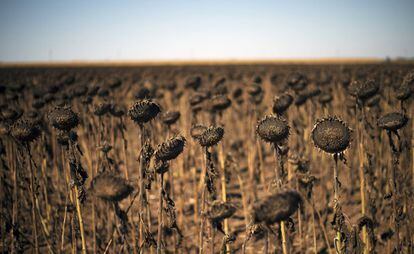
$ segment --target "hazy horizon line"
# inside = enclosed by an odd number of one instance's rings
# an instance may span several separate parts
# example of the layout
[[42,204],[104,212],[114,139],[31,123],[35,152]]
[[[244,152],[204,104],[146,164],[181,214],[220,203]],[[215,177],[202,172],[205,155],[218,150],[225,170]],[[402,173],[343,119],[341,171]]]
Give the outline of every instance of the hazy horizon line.
[[322,57],[318,58],[245,58],[201,59],[177,59],[135,60],[126,59],[124,60],[114,60],[110,59],[106,60],[65,60],[43,61],[0,61],[0,67],[25,66],[103,66],[134,66],[157,65],[214,65],[237,64],[302,64],[309,64],[314,63],[319,64],[328,63],[326,64],[360,63],[380,63],[389,60],[393,62],[414,62],[414,58],[410,57],[398,57],[394,58],[374,57]]

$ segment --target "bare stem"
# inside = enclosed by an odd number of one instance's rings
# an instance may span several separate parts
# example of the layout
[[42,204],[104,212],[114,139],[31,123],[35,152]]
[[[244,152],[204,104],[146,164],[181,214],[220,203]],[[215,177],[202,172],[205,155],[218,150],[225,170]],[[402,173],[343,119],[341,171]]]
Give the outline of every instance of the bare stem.
[[[275,169],[275,178],[277,187],[279,190],[282,186],[282,184],[281,171],[283,174],[283,157],[277,145],[278,144],[274,144],[275,156],[277,161]],[[282,238],[282,246],[283,254],[287,254],[288,252],[287,242],[287,238],[285,230],[285,224],[282,220],[280,223],[280,227]]]
[[27,147],[28,153],[27,161],[29,169],[30,175],[31,196],[32,209],[31,207],[32,216],[33,237],[35,247],[34,251],[36,254],[39,253],[38,235],[37,228],[37,220],[35,204],[35,178],[31,162],[31,158],[30,149],[31,148]]
[[86,245],[84,229],[82,214],[81,209],[79,198],[78,199],[79,193],[78,188],[75,184],[75,191],[76,207],[79,223],[81,237],[82,251],[83,254],[86,254]]
[[[338,208],[340,208],[339,193],[339,186],[338,167],[338,154],[334,154],[334,159],[335,163],[334,170],[334,205]],[[337,250],[338,251],[341,253],[342,246],[341,241],[341,234],[339,230],[336,233],[336,237],[334,241],[335,241]]]
[[400,249],[399,226],[399,222],[397,217],[398,215],[398,206],[397,208],[399,192],[397,187],[396,176],[396,169],[398,169],[398,163],[399,163],[398,159],[399,155],[393,143],[391,134],[392,133],[388,132],[388,136],[390,145],[392,152],[392,167],[390,182],[392,193],[392,202],[394,217],[395,232],[396,240],[396,250],[398,254]]
[[[222,199],[223,203],[227,201],[227,194],[226,179],[225,164],[224,151],[223,144],[222,142],[219,146],[219,159],[222,172],[221,179]],[[224,231],[227,236],[229,233],[229,228],[228,219],[225,219],[223,223],[224,225]],[[230,248],[230,244],[227,243],[225,246],[225,253],[231,252]]]
[[205,160],[204,177],[204,181],[202,195],[201,200],[202,198],[201,205],[201,209],[200,214],[201,218],[200,223],[199,242],[199,254],[202,254],[203,252],[203,239],[204,233],[205,217],[204,212],[205,214],[206,193],[206,188],[207,188],[206,184],[207,184],[205,176],[207,173],[207,172],[209,165],[209,154],[208,147],[205,147]]
[[145,143],[145,129],[143,125],[140,125],[140,132],[141,154],[139,160],[140,158],[139,177],[139,197],[140,211],[139,218],[141,218],[139,221],[139,243],[141,244],[144,239],[144,224],[143,226],[144,220],[144,213],[146,205],[146,203],[144,199],[145,197],[144,175],[144,170],[145,164],[144,159],[142,154],[142,150]]
[[161,173],[160,176],[159,198],[159,202],[158,219],[158,226],[157,245],[157,254],[161,254],[163,250],[162,237],[163,215],[162,217],[163,203],[163,185],[164,173]]
[[[366,209],[365,180],[364,169],[363,171],[364,165],[364,135],[363,131],[360,127],[358,131],[359,139],[359,147],[358,151],[359,161],[359,171],[360,185],[361,207],[361,211],[363,217],[366,213]],[[363,241],[365,245],[364,248],[364,254],[368,254],[370,249],[370,245],[367,234],[367,230],[366,226],[363,226]],[[363,113],[362,116],[364,118],[363,123],[366,121],[365,117],[365,113]]]
[[286,235],[285,222],[283,221],[280,222],[280,226],[282,237],[282,246],[283,254],[287,254],[288,252],[287,244],[286,239],[287,239]]

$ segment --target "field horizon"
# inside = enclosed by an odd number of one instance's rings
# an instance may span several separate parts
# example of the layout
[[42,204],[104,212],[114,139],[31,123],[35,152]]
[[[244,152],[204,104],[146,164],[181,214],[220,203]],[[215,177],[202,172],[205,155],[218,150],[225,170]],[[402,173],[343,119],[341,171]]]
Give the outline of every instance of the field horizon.
[[193,60],[189,59],[155,60],[84,60],[62,61],[32,61],[0,62],[0,68],[17,67],[81,67],[120,66],[174,66],[187,65],[192,66],[204,65],[208,66],[217,65],[268,65],[313,64],[374,64],[388,62],[400,64],[412,64],[414,60],[410,58],[397,58],[391,59],[375,57],[366,58],[362,57],[348,58],[334,58],[289,58],[255,59],[197,59]]

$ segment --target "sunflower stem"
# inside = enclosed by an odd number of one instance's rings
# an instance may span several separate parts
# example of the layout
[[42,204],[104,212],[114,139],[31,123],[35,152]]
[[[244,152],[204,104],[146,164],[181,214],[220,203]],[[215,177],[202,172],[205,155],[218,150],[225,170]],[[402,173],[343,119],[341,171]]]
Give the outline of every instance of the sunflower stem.
[[163,218],[162,214],[163,206],[163,187],[164,177],[164,173],[161,173],[160,176],[159,198],[159,202],[158,219],[158,226],[157,245],[157,254],[161,254],[163,250],[162,239],[162,234]]
[[[338,154],[334,154],[334,160],[335,164],[334,169],[334,203],[335,209],[340,209],[339,185],[338,168]],[[336,250],[338,253],[342,253],[341,234],[342,233],[338,230],[337,229],[335,241],[336,246]]]

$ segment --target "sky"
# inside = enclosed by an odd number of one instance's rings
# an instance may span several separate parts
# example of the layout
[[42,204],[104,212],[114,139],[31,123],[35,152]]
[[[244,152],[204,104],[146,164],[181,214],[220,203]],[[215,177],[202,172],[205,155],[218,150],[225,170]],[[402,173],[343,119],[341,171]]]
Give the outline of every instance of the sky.
[[169,60],[213,60],[333,58],[414,57],[414,0],[291,0],[279,1],[251,0],[247,1],[205,0],[178,1],[172,0],[138,0],[134,1],[78,0],[65,1],[61,0],[0,0],[0,62],[50,61],[112,61],[133,60],[146,61]]

